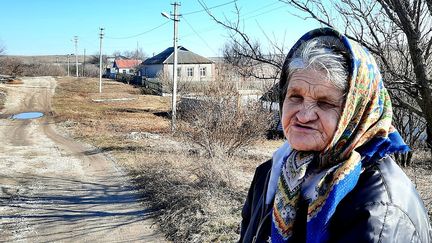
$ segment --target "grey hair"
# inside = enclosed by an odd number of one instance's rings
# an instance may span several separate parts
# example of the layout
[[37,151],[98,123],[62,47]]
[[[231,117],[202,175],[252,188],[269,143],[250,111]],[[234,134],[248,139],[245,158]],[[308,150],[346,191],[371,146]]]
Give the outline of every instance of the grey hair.
[[295,71],[308,69],[310,70],[323,71],[327,74],[326,78],[338,88],[345,92],[348,88],[349,65],[346,57],[348,53],[347,49],[341,41],[336,36],[321,36],[312,39],[300,45],[300,46],[293,54],[288,64],[288,82]]

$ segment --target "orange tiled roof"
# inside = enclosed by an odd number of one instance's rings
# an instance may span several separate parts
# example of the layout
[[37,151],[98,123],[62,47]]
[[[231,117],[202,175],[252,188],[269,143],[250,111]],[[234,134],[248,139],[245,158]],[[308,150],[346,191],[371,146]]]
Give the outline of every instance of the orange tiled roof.
[[115,60],[116,66],[119,68],[133,68],[139,65],[143,61],[139,60],[122,60],[118,59],[120,60]]

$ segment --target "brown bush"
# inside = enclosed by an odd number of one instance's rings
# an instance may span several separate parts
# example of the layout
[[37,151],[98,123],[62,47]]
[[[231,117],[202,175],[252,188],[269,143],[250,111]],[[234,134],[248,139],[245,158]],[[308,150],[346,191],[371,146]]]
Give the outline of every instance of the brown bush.
[[17,58],[13,58],[8,57],[0,59],[0,74],[8,75],[13,76],[20,76],[23,74],[24,70],[24,63],[18,59]]
[[17,58],[8,57],[0,59],[0,74],[3,74],[13,76],[62,76],[66,75],[66,69],[62,66],[51,64],[45,64],[33,63],[27,64]]
[[98,66],[91,64],[87,64],[86,66],[85,64],[84,72],[84,76],[87,77],[99,77],[99,70]]
[[50,64],[25,64],[23,68],[22,76],[62,76],[66,75],[66,73],[65,69],[61,66]]
[[250,101],[242,102],[240,97],[232,84],[218,81],[213,82],[209,82],[203,91],[204,95],[191,99],[183,99],[179,106],[179,118],[184,122],[179,124],[179,132],[182,137],[204,149],[210,157],[219,157],[224,155],[231,156],[240,149],[251,144],[259,138],[263,137],[271,124],[270,120],[271,114],[264,110],[259,101]]

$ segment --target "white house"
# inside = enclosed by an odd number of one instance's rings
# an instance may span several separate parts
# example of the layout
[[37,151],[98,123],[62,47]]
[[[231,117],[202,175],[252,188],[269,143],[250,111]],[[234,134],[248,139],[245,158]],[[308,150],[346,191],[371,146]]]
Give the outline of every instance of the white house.
[[[215,66],[213,61],[190,51],[182,46],[178,46],[178,63],[177,70],[179,79],[187,81],[214,81]],[[169,47],[162,52],[152,57],[145,60],[139,68],[138,75],[148,78],[155,78],[161,74],[172,76],[173,66],[173,53],[174,49],[173,47]]]
[[116,71],[117,74],[129,74],[131,75],[135,73],[135,68],[139,66],[142,61],[141,60],[129,59],[116,59],[114,62],[113,67]]

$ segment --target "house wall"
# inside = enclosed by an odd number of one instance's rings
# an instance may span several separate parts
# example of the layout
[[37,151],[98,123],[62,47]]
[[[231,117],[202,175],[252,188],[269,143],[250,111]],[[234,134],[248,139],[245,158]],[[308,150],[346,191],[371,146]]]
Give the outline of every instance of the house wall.
[[161,64],[156,64],[154,65],[143,65],[139,70],[140,72],[140,76],[143,76],[149,78],[156,78],[158,73],[162,71],[163,71],[163,65]]
[[133,74],[134,73],[133,69],[126,69],[118,68],[117,71],[117,73],[123,73],[123,70],[126,70],[126,74]]
[[[178,64],[178,68],[180,68],[181,72],[180,70],[179,80],[192,81],[213,81],[214,79],[214,64]],[[172,64],[164,64],[164,69],[169,76],[172,76],[173,66]],[[200,68],[205,68],[206,70],[206,75],[201,77],[200,73]],[[188,75],[188,68],[192,68],[193,70],[193,75],[191,76]]]

